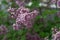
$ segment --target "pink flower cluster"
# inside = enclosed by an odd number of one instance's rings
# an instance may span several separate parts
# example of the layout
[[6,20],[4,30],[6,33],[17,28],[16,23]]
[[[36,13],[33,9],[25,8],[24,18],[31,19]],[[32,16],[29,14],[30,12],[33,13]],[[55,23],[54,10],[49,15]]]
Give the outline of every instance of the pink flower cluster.
[[51,3],[55,4],[56,2],[56,0],[51,0]]
[[60,0],[57,0],[57,7],[60,8]]
[[54,34],[58,32],[59,30],[59,29],[55,27],[53,28],[52,29],[52,34]]
[[0,28],[0,34],[4,34],[8,32],[7,28],[3,25],[1,25]]
[[59,12],[58,10],[57,15],[60,19],[60,11]]
[[[16,24],[12,25],[16,27],[19,25],[22,24],[25,26],[27,27],[25,28],[31,28],[33,25],[35,19],[38,14],[38,12],[39,11],[35,10],[31,12],[30,9],[23,7],[21,7],[17,9],[11,8],[7,11],[10,11],[11,13],[11,17],[15,18],[16,20]],[[15,29],[15,28],[14,27],[14,29]]]
[[58,32],[54,35],[54,36],[53,40],[60,40],[60,31]]
[[25,1],[24,3],[25,0],[15,0],[15,1],[18,6],[24,6],[25,5]]
[[32,36],[32,34],[28,32],[26,35],[26,40],[43,40],[43,38],[40,38],[38,34],[34,33]]

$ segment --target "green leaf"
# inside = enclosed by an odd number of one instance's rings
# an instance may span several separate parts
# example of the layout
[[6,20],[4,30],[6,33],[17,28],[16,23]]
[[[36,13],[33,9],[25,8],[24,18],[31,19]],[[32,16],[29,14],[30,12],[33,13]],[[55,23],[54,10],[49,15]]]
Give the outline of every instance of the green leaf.
[[53,10],[47,9],[43,11],[42,15],[45,19],[46,18],[48,14],[54,14],[58,11],[57,10]]

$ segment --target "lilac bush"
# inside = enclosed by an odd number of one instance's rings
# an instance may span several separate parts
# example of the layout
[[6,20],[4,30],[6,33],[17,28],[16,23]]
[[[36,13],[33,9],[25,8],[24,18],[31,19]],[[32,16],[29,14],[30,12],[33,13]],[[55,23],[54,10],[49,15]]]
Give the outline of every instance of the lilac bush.
[[[6,11],[3,12],[3,10],[0,11],[0,15],[1,13],[0,18],[0,34],[3,34],[1,35],[0,36],[0,40],[50,40],[48,39],[53,40],[60,40],[60,35],[59,37],[60,33],[58,28],[60,27],[60,12],[58,11],[57,11],[59,7],[58,7],[60,2],[58,1],[60,0],[56,1],[58,0],[7,0],[5,1],[9,2],[7,3],[2,0],[3,1],[3,2],[2,3],[6,4],[4,3],[8,4],[9,9],[7,8],[5,9],[8,9],[6,13],[8,14],[6,15],[5,17],[3,13]],[[0,9],[3,9],[3,7],[1,8],[0,6]],[[56,25],[56,29],[55,27]],[[52,31],[51,29],[52,27]],[[56,3],[57,1],[57,4]],[[57,6],[57,9],[56,7]],[[48,9],[45,9],[46,8]],[[1,25],[2,24],[4,25]],[[7,26],[4,26],[5,25]]]

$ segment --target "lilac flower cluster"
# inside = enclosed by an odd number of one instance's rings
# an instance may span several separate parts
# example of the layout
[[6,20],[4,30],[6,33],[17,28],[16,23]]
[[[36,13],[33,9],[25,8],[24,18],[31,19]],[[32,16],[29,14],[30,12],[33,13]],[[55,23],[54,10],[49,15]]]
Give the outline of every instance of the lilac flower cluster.
[[[30,13],[30,9],[23,7],[21,7],[17,9],[13,8],[9,8],[11,9],[7,10],[11,12],[11,17],[16,19],[16,23],[14,25],[13,23],[14,30],[16,26],[16,30],[20,28],[22,23],[25,27],[26,25],[26,28],[31,28],[33,25],[34,21],[32,20],[36,20],[35,19],[38,14],[38,12],[39,11],[35,10],[31,12]],[[18,26],[19,26],[19,27],[18,28]]]
[[60,19],[60,11],[59,12],[58,10],[57,15]]
[[24,3],[25,0],[15,0],[15,1],[18,6],[24,6],[25,5],[25,1]]
[[56,27],[55,27],[53,28],[52,29],[52,34],[54,34],[58,32],[60,30]]
[[54,36],[53,40],[60,40],[60,31],[58,32],[54,35]]
[[26,40],[44,40],[44,39],[39,37],[39,35],[35,33],[32,35],[32,34],[28,32],[26,35]]
[[57,7],[60,8],[60,0],[57,0]]
[[0,34],[4,34],[8,32],[7,28],[3,25],[1,25],[0,28]]
[[51,0],[51,3],[56,4],[56,0]]
[[54,27],[53,29],[52,27],[52,40],[60,40],[60,33],[59,28]]

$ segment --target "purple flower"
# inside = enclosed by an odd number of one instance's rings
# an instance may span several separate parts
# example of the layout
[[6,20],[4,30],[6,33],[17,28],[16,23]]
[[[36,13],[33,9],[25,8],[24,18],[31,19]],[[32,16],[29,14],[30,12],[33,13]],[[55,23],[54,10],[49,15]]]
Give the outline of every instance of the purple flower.
[[36,33],[34,36],[33,34],[32,40],[40,40],[40,38]]
[[43,39],[39,37],[39,35],[35,33],[32,35],[32,34],[28,32],[26,35],[26,40],[43,40]]
[[26,8],[22,6],[23,7],[18,8],[16,12],[17,13],[24,14],[22,13],[27,13],[31,10],[27,8]]
[[60,40],[60,32],[57,32],[54,36],[53,40]]
[[60,10],[58,13],[57,11],[57,15],[60,19]]
[[56,2],[56,0],[51,0],[51,3],[55,4]]
[[14,18],[16,18],[17,14],[16,13],[16,8],[12,8],[10,7],[7,11],[11,13],[11,17]]
[[54,34],[58,32],[59,30],[59,29],[55,27],[53,28],[52,29],[52,34]]
[[60,8],[60,0],[57,0],[57,7]]
[[30,27],[32,27],[32,22],[33,24],[32,20],[34,20],[34,19],[38,14],[39,13],[35,10],[31,12],[29,12],[29,9],[25,8],[26,9],[22,9],[20,10],[16,20],[16,22],[20,22],[24,24],[27,28]]
[[13,24],[13,30],[19,30],[21,27],[21,25],[20,25],[16,23],[17,24]]
[[[16,23],[19,24],[20,22],[20,26],[22,23],[25,27],[26,25],[26,28],[31,28],[33,25],[33,21],[36,17],[38,15],[38,11],[36,10],[35,10],[31,12],[30,13],[30,9],[29,8],[21,7],[19,8],[14,11],[12,7],[11,11],[12,9],[11,13],[12,15],[10,15],[16,18]],[[12,13],[13,11],[13,14]]]
[[15,12],[15,8],[8,7],[10,8],[6,11],[12,12]]
[[1,25],[0,28],[0,34],[4,34],[9,31],[7,29],[4,25]]
[[15,0],[16,4],[19,6],[24,6],[25,2],[24,4],[24,0]]

